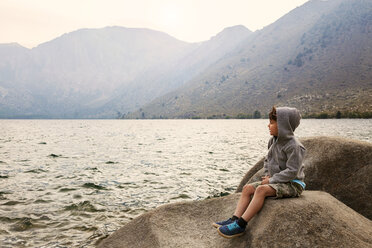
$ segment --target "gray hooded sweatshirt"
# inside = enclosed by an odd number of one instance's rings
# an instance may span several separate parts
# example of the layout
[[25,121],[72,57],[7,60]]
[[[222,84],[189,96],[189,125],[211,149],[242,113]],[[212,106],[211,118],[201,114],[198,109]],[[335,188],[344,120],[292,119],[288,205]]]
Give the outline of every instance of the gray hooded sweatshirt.
[[276,109],[278,132],[278,137],[272,137],[269,141],[268,145],[269,149],[268,153],[264,161],[264,165],[265,175],[270,175],[269,184],[281,183],[285,183],[295,179],[303,181],[304,179],[304,167],[302,163],[306,148],[298,141],[294,135],[295,129],[299,126],[301,117],[300,112],[295,108],[281,107]]

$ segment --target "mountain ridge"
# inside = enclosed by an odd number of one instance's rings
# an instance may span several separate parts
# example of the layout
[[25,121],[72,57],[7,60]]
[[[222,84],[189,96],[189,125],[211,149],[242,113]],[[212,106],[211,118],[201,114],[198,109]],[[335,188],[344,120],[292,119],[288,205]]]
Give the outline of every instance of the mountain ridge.
[[[156,97],[176,88],[198,72],[193,66],[200,70],[212,63],[221,55],[211,56],[212,51],[203,51],[199,48],[208,43],[213,45],[216,41],[207,41],[199,43],[191,43],[180,41],[163,32],[144,28],[128,28],[115,26],[98,29],[81,29],[61,36],[31,49],[24,48],[8,49],[9,45],[0,46],[0,54],[7,52],[9,56],[0,58],[0,116],[5,117],[20,116],[29,117],[42,115],[51,118],[115,118],[119,113],[134,110]],[[198,49],[206,54],[205,58],[197,58],[185,64],[180,61]],[[178,64],[183,66],[183,74],[177,72],[173,67]],[[219,48],[222,52],[231,49],[226,45]],[[26,103],[19,101],[20,95],[27,99]],[[12,50],[19,50],[20,55],[14,54]]]
[[[247,38],[245,43],[236,48],[234,53],[219,64],[209,68],[200,76],[177,90],[157,99],[137,112],[128,114],[125,118],[176,118],[221,118],[253,115],[256,110],[266,114],[273,105],[288,105],[298,107],[305,116],[312,116],[323,112],[334,113],[338,111],[347,112],[371,112],[372,107],[370,96],[372,92],[371,55],[371,29],[372,21],[369,14],[372,9],[370,1],[355,1],[343,0],[345,1],[311,1],[285,15],[276,22],[255,33]],[[300,16],[307,16],[303,20],[295,21]],[[314,12],[317,8],[323,11]]]
[[207,118],[252,117],[259,112],[266,113],[274,105],[297,106],[305,116],[314,116],[324,113],[367,113],[371,112],[372,74],[371,42],[372,38],[372,3],[367,0],[312,0],[297,8],[260,30],[253,32],[241,25],[226,28],[206,41],[195,43],[183,42],[163,32],[144,28],[129,28],[114,26],[97,29],[81,29],[65,34],[31,49],[25,48],[16,43],[0,44],[0,118],[117,118]]

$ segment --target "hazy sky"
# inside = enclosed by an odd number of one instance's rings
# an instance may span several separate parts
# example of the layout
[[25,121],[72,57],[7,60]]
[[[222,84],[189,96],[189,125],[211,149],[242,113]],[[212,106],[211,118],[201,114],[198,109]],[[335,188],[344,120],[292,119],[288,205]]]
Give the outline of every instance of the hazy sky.
[[165,32],[174,37],[183,41],[194,42],[207,40],[227,27],[241,24],[254,31],[272,23],[291,10],[307,2],[307,0],[0,0],[0,43],[18,42],[22,45],[30,48],[69,32],[82,28],[100,28],[108,26],[143,27]]

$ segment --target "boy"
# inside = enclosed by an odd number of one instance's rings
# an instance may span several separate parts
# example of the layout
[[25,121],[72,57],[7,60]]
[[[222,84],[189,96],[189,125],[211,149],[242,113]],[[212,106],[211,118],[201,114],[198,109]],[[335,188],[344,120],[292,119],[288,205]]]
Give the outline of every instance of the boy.
[[301,116],[298,110],[294,108],[285,107],[277,108],[273,107],[269,115],[270,122],[268,126],[272,136],[268,143],[269,150],[264,161],[264,174],[262,181],[249,184],[244,186],[233,217],[224,221],[213,223],[220,235],[226,238],[231,238],[243,235],[247,224],[262,207],[266,197],[274,197],[278,198],[289,197],[296,197],[300,196],[305,187],[304,178],[304,169],[302,162],[305,152],[304,146],[295,138],[293,133],[300,123]]

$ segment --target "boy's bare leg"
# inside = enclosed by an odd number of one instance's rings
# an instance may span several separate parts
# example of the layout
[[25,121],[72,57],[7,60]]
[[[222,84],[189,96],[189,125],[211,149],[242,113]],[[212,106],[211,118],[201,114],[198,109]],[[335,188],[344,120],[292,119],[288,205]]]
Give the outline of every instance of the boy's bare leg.
[[277,191],[268,185],[261,185],[256,188],[252,201],[249,204],[247,209],[245,211],[241,217],[247,222],[262,208],[265,198],[269,196],[275,196]]
[[238,202],[234,215],[240,218],[246,210],[256,189],[251,185],[248,184],[243,187],[242,193]]

